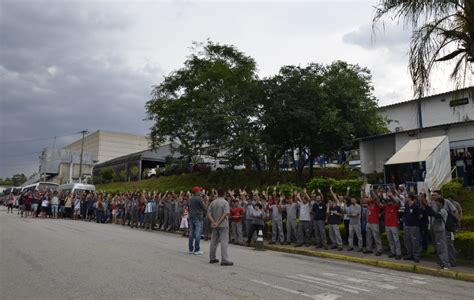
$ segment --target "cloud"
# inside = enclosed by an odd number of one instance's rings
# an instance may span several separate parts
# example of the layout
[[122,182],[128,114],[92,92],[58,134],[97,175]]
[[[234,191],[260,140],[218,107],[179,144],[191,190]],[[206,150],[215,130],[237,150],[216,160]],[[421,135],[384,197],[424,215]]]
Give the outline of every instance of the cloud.
[[397,49],[401,48],[406,49],[411,37],[411,31],[403,27],[392,24],[384,24],[386,25],[379,24],[374,28],[370,25],[365,25],[361,26],[355,30],[347,33],[343,37],[343,41],[347,44],[357,45],[366,49],[373,50],[382,48],[393,49]]
[[[0,146],[0,177],[10,176],[16,172],[32,172],[36,167],[38,153],[43,147],[52,145],[54,139],[38,140],[38,138],[69,134],[69,136],[58,138],[56,145],[61,146],[80,136],[72,134],[87,127],[91,132],[99,129],[121,131],[142,134],[146,134],[151,124],[143,121],[145,117],[144,103],[150,98],[151,87],[162,70],[155,64],[131,65],[123,56],[119,49],[114,48],[117,38],[134,24],[126,14],[94,5],[81,5],[77,3],[37,2],[4,2],[2,6],[0,60],[1,133]],[[36,138],[34,142],[8,143],[8,141],[31,140]]]

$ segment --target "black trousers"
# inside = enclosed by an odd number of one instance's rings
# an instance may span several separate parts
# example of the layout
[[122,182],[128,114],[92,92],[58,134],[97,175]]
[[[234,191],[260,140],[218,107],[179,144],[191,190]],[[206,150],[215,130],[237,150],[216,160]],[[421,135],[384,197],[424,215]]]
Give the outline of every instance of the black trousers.
[[248,238],[247,243],[250,243],[254,233],[257,232],[257,234],[259,230],[262,230],[263,233],[263,225],[253,224],[252,224],[250,228],[250,230],[248,234]]

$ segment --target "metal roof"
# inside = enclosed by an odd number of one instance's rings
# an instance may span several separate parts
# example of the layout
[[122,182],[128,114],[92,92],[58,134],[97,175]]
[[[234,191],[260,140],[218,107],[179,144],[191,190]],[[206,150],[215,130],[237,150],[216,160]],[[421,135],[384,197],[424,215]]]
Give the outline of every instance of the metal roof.
[[[421,98],[421,101],[423,101],[431,98],[449,94],[458,92],[462,92],[471,89],[474,91],[474,87],[472,86],[470,87],[463,88],[456,90],[454,90],[437,94],[435,94],[424,97]],[[408,100],[391,104],[380,106],[379,109],[381,109],[394,106],[405,104],[411,102],[420,100],[420,98],[416,98],[414,99]]]
[[383,137],[386,137],[397,134],[411,132],[416,132],[424,130],[431,129],[446,127],[457,126],[472,124],[474,124],[474,120],[468,120],[470,121],[465,121],[453,123],[448,123],[431,126],[427,127],[410,129],[396,132],[392,132],[376,135],[358,138],[356,141],[360,141],[371,140]]

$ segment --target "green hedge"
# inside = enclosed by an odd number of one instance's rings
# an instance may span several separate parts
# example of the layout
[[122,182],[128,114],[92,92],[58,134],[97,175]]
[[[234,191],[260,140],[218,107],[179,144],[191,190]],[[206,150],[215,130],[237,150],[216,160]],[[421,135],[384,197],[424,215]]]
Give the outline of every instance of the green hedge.
[[470,215],[466,215],[468,216],[463,216],[463,218],[461,221],[461,229],[465,231],[474,231],[474,216]]
[[459,252],[459,256],[463,258],[470,259],[474,259],[474,232],[470,231],[461,231],[456,234],[454,242],[456,250]]
[[441,191],[442,191],[444,197],[449,198],[454,198],[459,195],[463,186],[462,183],[457,182],[459,181],[452,181],[450,182],[445,184],[441,187]]
[[351,187],[350,195],[353,196],[359,197],[361,191],[362,185],[366,182],[359,179],[348,179],[336,180],[332,178],[316,177],[308,182],[307,187],[312,190],[320,189],[324,195],[329,195],[330,186],[332,186],[335,193],[342,195],[346,194],[347,187]]

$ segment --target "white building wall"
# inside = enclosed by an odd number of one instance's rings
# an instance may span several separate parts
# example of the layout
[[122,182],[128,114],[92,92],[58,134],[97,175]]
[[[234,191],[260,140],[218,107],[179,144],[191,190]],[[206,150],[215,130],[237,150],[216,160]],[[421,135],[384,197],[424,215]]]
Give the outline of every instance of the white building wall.
[[382,172],[384,167],[385,162],[395,153],[395,140],[393,136],[385,137],[370,141],[360,141],[361,172],[365,174],[376,172]]
[[100,131],[99,156],[98,158],[100,162],[104,162],[118,157],[141,151],[146,150],[150,148],[149,142],[145,136],[141,136],[129,134],[110,132],[104,131]]
[[[85,135],[84,142],[84,152],[88,152],[92,153],[93,160],[96,162],[98,161],[99,153],[99,132],[101,131],[97,131],[93,133],[86,136]],[[62,148],[74,151],[81,151],[82,138]]]
[[[474,100],[472,96],[474,88],[459,92],[455,92],[432,96],[422,99],[421,106],[423,127],[428,127],[432,126],[462,122],[468,120],[474,120]],[[391,132],[396,132],[397,126],[402,130],[408,130],[418,128],[418,114],[417,101],[409,101],[383,107],[379,108],[379,114],[391,121],[388,127]],[[450,101],[464,98],[469,98],[469,103],[460,106],[450,107]]]
[[420,138],[424,138],[447,135],[449,140],[451,149],[461,147],[472,147],[474,144],[474,124],[470,123],[462,126],[453,126],[444,128],[426,129],[414,136],[410,136],[406,133],[395,134],[396,151],[400,150],[409,140]]
[[[84,151],[92,153],[94,162],[98,163],[102,162],[125,155],[149,149],[149,140],[144,136],[125,133],[121,133],[99,130],[84,137]],[[62,148],[77,151],[81,151],[81,143],[82,139],[80,139],[75,142]]]

